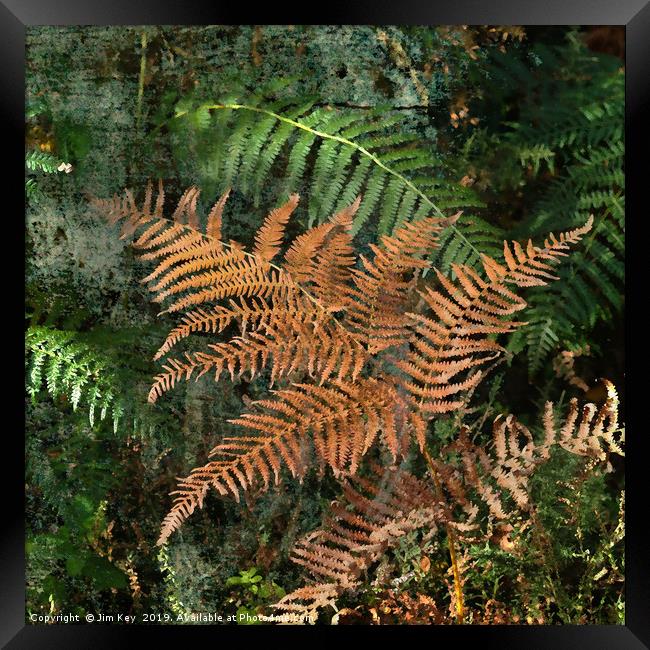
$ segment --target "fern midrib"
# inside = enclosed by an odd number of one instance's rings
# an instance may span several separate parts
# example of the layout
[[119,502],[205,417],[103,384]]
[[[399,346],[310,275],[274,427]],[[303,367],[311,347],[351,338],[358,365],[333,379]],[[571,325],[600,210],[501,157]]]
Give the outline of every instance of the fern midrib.
[[[356,150],[386,172],[398,179],[424,202],[433,209],[438,216],[444,219],[445,215],[435,203],[410,180],[384,163],[374,154],[364,147],[344,137],[317,130],[302,123],[269,110],[244,104],[227,103],[225,104],[215,104],[203,105],[199,108],[210,110],[245,110],[269,116],[294,127],[310,133],[320,138],[339,142]],[[459,236],[480,259],[480,252],[454,224],[447,225]],[[176,119],[190,113],[189,109],[175,114]]]
[[[456,616],[458,624],[462,624],[465,615],[464,602],[464,596],[462,586],[462,581],[457,556],[457,548],[456,550],[457,538],[449,522],[445,522],[445,526],[451,565],[454,582],[454,588],[456,600]],[[443,499],[443,494],[442,487],[431,456],[426,446],[423,450],[423,454],[427,464],[430,475],[434,483],[436,496],[441,502]]]

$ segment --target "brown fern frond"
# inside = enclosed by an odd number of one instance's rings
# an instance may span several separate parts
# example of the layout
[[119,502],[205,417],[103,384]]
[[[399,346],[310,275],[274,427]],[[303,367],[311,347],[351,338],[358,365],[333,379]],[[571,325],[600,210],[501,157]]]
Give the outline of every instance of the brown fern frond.
[[294,476],[302,476],[305,468],[304,455],[304,444],[296,435],[296,425],[286,429],[281,421],[275,422],[270,418],[266,418],[263,429],[266,435],[262,435],[234,438],[226,438],[218,447],[213,450],[212,455],[219,455],[221,459],[207,463],[204,467],[195,468],[189,476],[179,481],[178,488],[170,494],[176,495],[173,506],[163,521],[158,544],[163,544],[168,538],[194,511],[197,506],[202,507],[203,501],[209,488],[214,488],[220,495],[232,495],[236,501],[240,501],[240,490],[246,490],[261,479],[266,489],[269,485],[273,474],[275,483],[279,482],[279,474],[282,464],[286,465]]
[[[243,251],[235,250],[226,252],[220,242],[211,241],[207,242],[192,234],[192,239],[195,243],[184,250],[177,251],[166,249],[143,255],[145,259],[163,258],[152,272],[141,281],[145,283],[150,283],[152,292],[158,292],[189,273],[207,270],[207,269],[220,268],[239,261],[245,258]],[[158,278],[157,283],[153,283]]]
[[245,372],[249,372],[251,380],[262,370],[267,366],[270,357],[274,359],[274,372],[283,368],[277,360],[278,350],[276,343],[257,332],[252,332],[245,338],[235,338],[232,342],[226,343],[210,344],[211,352],[194,352],[185,354],[185,360],[168,358],[163,366],[163,372],[156,376],[149,392],[149,402],[153,403],[164,393],[174,388],[177,382],[183,380],[188,381],[193,375],[197,379],[209,372],[213,372],[215,381],[218,381],[223,372],[227,371],[230,375],[231,379],[240,378]]
[[367,358],[365,351],[356,341],[323,318],[322,310],[294,292],[289,294],[281,305],[276,298],[272,305],[262,298],[255,303],[252,297],[247,304],[242,298],[240,306],[232,301],[230,309],[218,307],[208,313],[204,311],[193,311],[186,316],[183,323],[172,331],[155,358],[165,355],[179,340],[194,331],[220,330],[234,320],[238,322],[242,335],[226,343],[209,344],[209,352],[186,353],[186,361],[175,360],[175,364],[170,366],[170,359],[163,367],[165,371],[156,377],[150,393],[150,400],[154,401],[180,379],[187,379],[196,374],[197,379],[207,372],[213,372],[215,382],[226,369],[233,380],[248,372],[251,378],[266,368],[270,369],[270,382],[272,386],[279,378],[300,378],[307,375],[322,385],[329,380],[355,380]]
[[333,226],[326,236],[325,240],[321,246],[309,278],[314,294],[319,301],[331,309],[340,309],[344,304],[349,280],[356,260],[352,243],[352,218],[358,209],[361,196],[357,198],[351,205],[332,217],[331,221]]
[[[395,467],[385,469],[374,465],[372,478],[349,477],[343,484],[343,496],[333,504],[319,529],[297,543],[292,552],[292,561],[306,568],[316,581],[315,585],[290,593],[273,605],[275,610],[295,616],[298,623],[301,618],[314,621],[319,607],[333,606],[342,592],[359,587],[362,574],[389,548],[393,546],[409,531],[426,526],[433,535],[438,525],[446,520],[445,513],[428,486],[408,473]],[[326,593],[326,598],[315,598]]]
[[[417,425],[406,411],[396,413],[395,405],[400,398],[397,392],[389,386],[376,380],[368,379],[354,383],[334,382],[331,386],[323,387],[311,384],[296,384],[293,388],[275,391],[272,399],[255,402],[255,412],[245,414],[232,422],[255,432],[270,435],[274,433],[276,423],[287,431],[294,429],[301,440],[312,438],[314,450],[321,461],[327,464],[338,474],[348,471],[354,473],[362,457],[379,436],[395,460],[401,453],[400,439],[406,430]],[[210,453],[218,454],[222,448],[218,446]],[[269,429],[265,428],[270,421],[273,426]]]
[[206,233],[199,232],[200,219],[197,213],[197,203],[200,193],[198,188],[190,187],[181,198],[170,220],[162,216],[164,195],[161,187],[155,210],[151,214],[150,207],[152,189],[149,183],[142,210],[138,209],[131,192],[127,190],[125,200],[115,198],[109,202],[96,200],[95,205],[106,214],[112,224],[124,219],[130,235],[140,226],[148,226],[132,244],[141,251],[141,258],[159,262],[153,272],[143,280],[156,295],[155,300],[160,302],[170,297],[175,298],[166,311],[176,311],[224,299],[255,295],[265,297],[289,287],[296,288],[289,275],[277,269],[269,269],[267,262],[271,259],[286,221],[298,202],[298,195],[293,195],[288,203],[270,214],[257,235],[255,253],[247,253],[235,243],[226,244],[220,240],[222,213],[229,192],[223,193],[208,215]]
[[590,346],[588,345],[572,350],[563,350],[553,358],[553,368],[557,377],[563,377],[569,384],[577,387],[586,393],[590,388],[583,378],[577,375],[575,368],[575,362],[578,357],[583,356],[588,356],[590,353]]
[[172,220],[180,224],[187,224],[194,229],[198,229],[199,225],[199,221],[196,209],[198,198],[200,194],[200,189],[194,186],[187,189],[182,195],[172,216]]
[[282,297],[291,287],[286,276],[272,269],[267,273],[251,258],[246,257],[220,271],[197,274],[177,283],[174,287],[158,295],[154,300],[161,303],[166,297],[183,292],[183,296],[173,301],[164,312],[174,312],[183,310],[202,304],[215,302],[226,299],[255,296],[262,298]]
[[152,184],[148,183],[142,208],[138,208],[133,193],[126,189],[123,197],[116,196],[106,200],[95,198],[91,204],[102,213],[112,226],[123,221],[120,238],[125,238],[131,235],[139,227],[156,219],[161,219],[165,197],[161,181],[159,182],[157,200],[152,212],[151,207],[153,189]]
[[[124,197],[96,203],[112,224],[122,223],[122,236],[133,236],[143,259],[153,261],[156,267],[144,280],[165,312],[186,312],[156,353],[156,360],[165,357],[161,371],[155,378],[148,398],[153,402],[177,383],[212,372],[216,381],[226,372],[232,380],[266,371],[271,384],[292,382],[232,422],[245,430],[245,435],[224,438],[211,452],[211,460],[179,481],[173,506],[164,521],[160,543],[201,505],[208,489],[239,499],[241,492],[266,488],[279,481],[283,468],[300,480],[314,459],[337,476],[355,475],[372,446],[382,445],[394,462],[406,456],[413,439],[426,452],[427,420],[438,414],[462,409],[483,375],[485,365],[503,352],[493,335],[509,332],[522,324],[509,318],[527,304],[510,287],[540,286],[553,278],[551,270],[592,224],[557,236],[550,235],[542,247],[504,243],[504,263],[483,256],[483,275],[466,265],[453,265],[454,280],[436,271],[437,288],[421,286],[425,259],[436,244],[438,233],[450,220],[424,218],[401,227],[371,248],[358,267],[352,242],[352,219],[360,204],[360,196],[329,221],[306,232],[292,242],[279,266],[273,262],[279,256],[287,222],[298,204],[298,195],[270,212],[256,235],[251,253],[236,241],[222,242],[222,217],[229,191],[225,192],[208,213],[205,233],[197,210],[200,189],[190,187],[179,200],[171,218],[163,217],[164,194],[161,185],[154,205],[153,188],[148,184],[141,208],[129,190]],[[527,431],[508,419],[505,424],[508,438],[497,438],[498,461],[472,446],[464,429],[456,443],[461,468],[439,461],[436,471],[452,502],[465,510],[464,521],[446,521],[446,525],[469,531],[478,510],[471,494],[478,492],[496,516],[504,515],[499,490],[506,490],[522,508],[526,504],[526,472],[535,465],[540,452]],[[336,582],[336,589],[349,587],[340,576],[358,566],[358,558],[371,556],[368,534],[389,540],[401,533],[387,518],[370,525],[372,507],[358,495],[345,493],[352,510],[340,511],[315,556],[307,547],[295,552],[310,569],[319,557],[320,576]],[[610,420],[587,408],[575,434],[570,420],[578,421],[577,413],[570,415],[561,432],[564,448],[597,454],[594,435],[615,445]],[[209,341],[204,350],[188,352],[178,358],[166,357],[179,342],[194,333],[228,333],[227,341]],[[293,596],[308,608],[335,593],[330,588]],[[395,504],[378,506],[385,517]],[[346,564],[353,548],[357,564]],[[517,446],[522,436],[529,441],[523,450]],[[363,484],[364,494],[372,493],[372,486]]]
[[512,415],[496,418],[493,428],[494,454],[490,455],[481,447],[470,441],[468,428],[462,428],[456,441],[443,450],[442,457],[457,455],[461,461],[459,466],[450,465],[443,460],[434,461],[442,482],[450,496],[450,504],[459,504],[467,510],[472,499],[469,491],[473,490],[488,507],[492,516],[499,520],[509,517],[503,495],[510,496],[519,510],[526,511],[530,509],[529,478],[538,466],[550,458],[552,447],[558,446],[575,455],[591,458],[596,462],[605,462],[609,453],[625,454],[616,436],[618,429],[618,396],[612,384],[604,379],[608,396],[604,404],[599,409],[593,404],[587,404],[580,410],[576,399],[572,399],[565,417],[558,428],[552,402],[546,404],[543,420],[544,438],[540,443],[536,443],[531,432]]
[[171,330],[164,343],[153,357],[155,361],[166,354],[181,340],[196,332],[202,332],[215,334],[221,332],[234,321],[238,322],[242,333],[246,333],[247,327],[256,328],[264,318],[269,318],[273,312],[273,308],[266,300],[252,298],[246,302],[241,296],[238,303],[232,300],[229,301],[229,307],[217,305],[209,309],[200,308],[188,312],[181,318],[181,324]]
[[303,283],[307,283],[313,280],[315,268],[315,257],[324,244],[329,233],[335,228],[336,224],[332,220],[314,227],[305,233],[298,236],[293,242],[285,255],[285,262],[284,269],[297,281]]
[[[562,234],[557,238],[551,234],[542,248],[534,246],[530,240],[525,250],[517,243],[504,243],[504,252],[507,268],[486,256],[481,257],[487,281],[468,265],[451,265],[456,277],[455,283],[436,270],[441,287],[437,290],[427,288],[419,293],[436,319],[416,313],[409,314],[412,329],[419,335],[405,359],[395,364],[411,378],[403,383],[419,408],[430,415],[458,410],[462,405],[462,399],[446,400],[449,395],[471,390],[482,378],[479,368],[500,355],[503,349],[490,339],[491,335],[509,332],[524,323],[503,319],[526,307],[526,302],[507,288],[507,284],[526,286],[545,284],[554,277],[548,272],[566,253],[570,244],[576,243],[591,227],[591,218],[583,227]],[[439,389],[440,384],[459,387],[457,391],[442,393]],[[459,373],[471,370],[472,375],[460,382]],[[449,357],[456,360],[447,366],[440,366]]]
[[[156,354],[154,359],[158,359],[168,353],[170,349],[182,339],[195,332],[220,333],[231,323],[236,322],[243,337],[249,331],[264,330],[273,322],[287,321],[292,322],[291,318],[287,319],[287,311],[292,311],[287,307],[290,303],[304,300],[299,293],[287,290],[285,295],[279,296],[280,292],[275,294],[276,303],[268,301],[262,297],[253,296],[249,298],[239,297],[238,303],[231,299],[228,307],[217,305],[209,309],[200,308],[187,312],[181,320],[181,324],[171,330],[163,345]],[[309,301],[292,305],[295,309],[295,319],[316,316],[321,313]]]
[[217,242],[220,242],[222,238],[222,216],[225,205],[230,193],[230,188],[228,188],[222,195],[212,208],[208,216],[206,230],[207,237]]
[[[194,352],[187,358],[194,358],[201,367],[200,375],[210,371],[214,372],[215,381],[219,380],[222,372],[227,369],[232,380],[241,377],[245,372],[249,372],[251,380],[270,362],[271,372],[271,386],[278,377],[289,376],[293,373],[302,371],[308,362],[308,355],[318,355],[318,349],[314,349],[314,341],[310,331],[312,323],[309,317],[316,318],[315,313],[300,314],[293,317],[281,312],[268,311],[262,316],[266,319],[264,325],[240,337],[234,337],[230,342],[209,344],[210,353]],[[308,322],[302,321],[304,317]]]
[[[330,304],[320,299],[333,296],[336,282],[343,281],[343,276],[353,260],[350,234],[351,220],[359,201],[332,218],[329,226],[333,237],[323,240],[319,257],[308,276],[302,275],[303,283],[313,285],[315,296],[310,295],[299,282],[300,272],[293,278],[290,272],[269,264],[279,249],[285,225],[298,202],[298,196],[294,194],[285,205],[271,212],[258,232],[254,252],[249,254],[235,242],[225,243],[213,238],[220,235],[222,214],[229,191],[224,193],[209,213],[205,235],[198,230],[200,220],[195,210],[200,191],[193,187],[184,193],[171,219],[162,218],[162,187],[154,211],[150,214],[152,189],[148,185],[144,209],[139,210],[131,192],[127,191],[125,200],[97,201],[97,206],[103,209],[112,223],[126,218],[134,229],[146,222],[147,227],[134,242],[134,246],[142,251],[142,258],[158,262],[157,266],[143,281],[148,282],[157,302],[169,301],[164,312],[189,311],[182,324],[172,331],[156,356],[162,357],[181,339],[196,331],[222,330],[235,319],[240,326],[242,337],[250,334],[245,330],[267,327],[272,315],[288,314],[287,324],[310,321],[314,345],[309,345],[302,325],[295,331],[285,325],[282,330],[291,339],[300,339],[311,377],[317,357],[325,373],[318,379],[322,382],[331,374],[341,379],[358,373],[364,362],[365,352],[351,335],[340,327],[335,341],[331,332],[336,325]],[[151,395],[153,399],[181,378],[190,376],[195,368],[207,365],[195,359],[191,361],[177,361],[157,377]],[[315,240],[306,232],[302,244],[297,241],[287,255],[298,265]],[[314,306],[320,310],[320,317],[314,317]]]
[[258,231],[255,238],[255,246],[252,252],[265,261],[271,261],[279,251],[282,243],[285,228],[290,216],[297,206],[299,198],[297,194],[292,194],[287,202],[281,207],[271,211]]
[[552,422],[552,405],[547,402],[544,420],[545,438],[545,449],[551,442],[556,440],[559,445],[571,453],[582,456],[588,456],[600,461],[606,460],[607,454],[613,452],[624,457],[624,452],[621,446],[621,441],[617,440],[618,426],[618,394],[612,383],[607,380],[603,380],[607,393],[606,400],[598,410],[595,405],[589,403],[584,406],[579,414],[578,402],[576,398],[571,399],[567,415],[558,436]]
[[[598,410],[593,404],[586,404],[579,418],[577,404],[573,400],[559,430],[556,425],[552,405],[548,402],[544,416],[544,440],[536,445],[531,432],[513,417],[498,417],[494,424],[494,453],[490,455],[470,440],[468,429],[463,426],[456,441],[442,450],[441,460],[433,461],[438,478],[445,489],[445,501],[441,500],[427,484],[399,469],[382,470],[376,465],[370,478],[348,477],[343,486],[343,497],[332,505],[320,529],[297,543],[292,552],[292,560],[306,568],[315,584],[287,595],[274,605],[275,609],[294,617],[291,622],[315,621],[319,608],[335,605],[342,593],[359,587],[364,572],[408,531],[425,527],[432,535],[442,523],[462,532],[473,528],[478,506],[472,503],[474,493],[487,505],[492,517],[502,520],[509,516],[504,504],[504,495],[509,495],[521,511],[531,508],[528,480],[535,468],[548,458],[551,445],[559,445],[572,453],[602,461],[608,452],[623,453],[615,438],[618,425],[618,398],[612,383],[606,382],[608,398]],[[466,514],[465,523],[452,514],[457,505],[461,505]],[[443,461],[443,457],[455,457],[459,461]]]
[[153,404],[163,393],[173,389],[177,382],[184,380],[188,380],[200,364],[193,360],[190,355],[187,361],[182,361],[172,358],[167,359],[162,367],[164,371],[154,377],[154,381],[149,391],[148,401]]
[[355,269],[353,276],[354,285],[349,291],[349,298],[346,304],[346,322],[353,331],[359,332],[370,353],[375,354],[389,347],[408,344],[410,337],[406,307],[417,278],[418,271],[430,265],[421,259],[436,247],[439,233],[445,224],[445,220],[434,218],[425,218],[401,227],[391,236],[382,236],[381,246],[369,245],[375,257],[371,260],[361,257],[364,270]]
[[[254,410],[229,422],[250,431],[251,435],[224,438],[209,454],[215,460],[195,470],[187,477],[180,480],[175,503],[165,522],[161,536],[162,542],[201,504],[208,488],[213,487],[222,495],[229,494],[239,501],[241,491],[249,490],[256,484],[264,491],[270,486],[272,476],[275,483],[279,481],[282,465],[286,466],[294,477],[302,477],[308,466],[308,455],[313,451],[318,459],[332,468],[336,475],[355,473],[362,457],[377,439],[381,440],[395,460],[404,454],[404,441],[413,436],[424,438],[424,423],[418,414],[413,414],[395,389],[377,380],[369,379],[354,383],[336,382],[328,387],[297,383],[293,388],[275,391],[273,398],[254,402]],[[172,384],[185,373],[191,373],[201,364],[197,361],[195,365],[178,363],[169,369],[178,374],[170,373],[168,380]],[[264,355],[262,347],[257,352]],[[166,383],[160,390],[167,390]]]
[[303,624],[307,623],[314,624],[317,620],[319,611],[328,607],[334,607],[343,590],[339,585],[332,583],[322,583],[300,588],[283,597],[281,601],[274,605],[282,613],[269,616],[268,619],[283,624]]

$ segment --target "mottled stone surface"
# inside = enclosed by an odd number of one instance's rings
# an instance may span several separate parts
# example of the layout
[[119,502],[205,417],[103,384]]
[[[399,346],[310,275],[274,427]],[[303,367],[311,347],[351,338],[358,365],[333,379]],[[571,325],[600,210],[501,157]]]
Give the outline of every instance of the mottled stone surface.
[[[27,71],[27,99],[44,103],[47,111],[35,120],[47,130],[54,126],[55,155],[73,164],[73,172],[38,179],[42,194],[37,201],[31,201],[27,211],[28,259],[27,284],[47,293],[75,295],[75,301],[100,321],[122,327],[147,316],[147,294],[138,283],[130,256],[122,253],[124,246],[87,206],[89,195],[109,196],[127,186],[141,187],[147,177],[165,176],[169,187],[187,185],[201,179],[198,160],[176,160],[166,134],[157,131],[143,143],[141,137],[170,94],[180,98],[190,91],[200,98],[215,100],[232,89],[234,75],[241,77],[250,89],[280,77],[297,76],[291,92],[317,95],[324,104],[363,106],[382,104],[403,109],[422,125],[422,98],[408,71],[397,65],[378,28],[367,26],[297,26],[231,27],[209,26],[192,28],[146,28],[147,43],[141,105],[137,109],[143,32],[133,27],[32,27],[28,29]],[[252,231],[256,225],[247,215],[233,215],[233,235]],[[420,53],[418,45],[401,34],[403,44],[416,59]],[[432,90],[438,82],[432,77],[427,83]],[[142,117],[138,127],[138,109]]]

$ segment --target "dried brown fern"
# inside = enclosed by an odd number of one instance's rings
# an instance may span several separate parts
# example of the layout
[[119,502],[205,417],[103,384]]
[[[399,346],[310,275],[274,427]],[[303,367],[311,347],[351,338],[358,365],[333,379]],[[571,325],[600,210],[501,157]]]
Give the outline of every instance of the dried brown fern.
[[438,286],[418,288],[427,255],[436,244],[438,233],[454,219],[425,218],[405,225],[371,247],[372,259],[355,259],[350,222],[359,205],[359,199],[324,224],[314,227],[290,244],[282,262],[274,263],[282,248],[285,225],[298,202],[296,194],[268,216],[256,236],[252,252],[236,242],[221,240],[221,223],[227,192],[209,212],[204,231],[197,210],[199,190],[193,187],[184,193],[170,220],[163,216],[164,195],[161,186],[153,208],[153,188],[148,186],[141,209],[130,192],[123,198],[95,202],[112,223],[121,223],[123,236],[135,236],[134,246],[158,265],[145,280],[168,312],[186,311],[181,324],[172,330],[156,356],[167,356],[181,339],[198,332],[218,333],[234,323],[240,335],[207,345],[209,350],[185,353],[182,358],[167,358],[149,393],[153,402],[178,382],[212,372],[217,380],[226,371],[232,378],[268,371],[271,381],[282,384],[270,398],[256,403],[235,422],[245,433],[222,440],[211,452],[212,461],[180,480],[173,507],[163,523],[159,543],[163,543],[203,501],[209,488],[238,499],[242,490],[263,489],[278,481],[283,467],[300,479],[314,461],[332,468],[336,475],[354,475],[367,451],[378,441],[396,462],[405,455],[412,440],[425,452],[427,420],[441,413],[459,410],[480,380],[483,367],[504,351],[493,338],[522,324],[508,319],[527,304],[509,288],[541,285],[554,278],[551,269],[589,229],[592,223],[556,237],[551,234],[542,247],[504,243],[504,264],[483,256],[484,277],[468,266],[453,266],[455,280],[435,271]]
[[[293,561],[305,567],[314,583],[286,595],[274,606],[288,622],[315,622],[320,607],[333,607],[343,592],[361,586],[360,576],[408,531],[424,527],[429,534],[434,534],[439,526],[444,526],[475,541],[479,535],[489,539],[492,520],[503,520],[511,516],[504,504],[509,499],[519,511],[527,512],[531,507],[528,479],[536,467],[549,459],[553,446],[560,446],[571,453],[599,462],[606,461],[608,453],[624,454],[618,440],[618,398],[612,383],[606,382],[608,398],[600,408],[587,403],[579,413],[577,400],[571,400],[565,419],[557,426],[552,402],[547,403],[543,418],[544,439],[537,445],[530,431],[513,417],[497,417],[493,425],[494,447],[492,454],[470,441],[468,428],[461,429],[457,440],[443,450],[439,459],[432,461],[444,487],[444,493],[400,469],[375,467],[372,479],[353,478],[345,484],[342,499],[334,503],[324,520],[321,528],[296,544],[292,554]],[[488,506],[491,516],[479,526],[477,514],[482,503]]]
[[181,380],[213,371],[217,380],[225,368],[234,377],[249,371],[252,377],[270,363],[273,376],[296,375],[298,369],[307,366],[311,378],[323,372],[321,382],[334,372],[341,379],[351,372],[358,372],[365,354],[358,342],[342,328],[316,296],[332,291],[341,274],[332,270],[335,261],[342,268],[348,268],[354,260],[347,252],[344,241],[351,252],[351,237],[348,232],[357,203],[334,217],[329,227],[331,237],[314,246],[313,240],[296,241],[292,250],[294,262],[316,258],[315,267],[309,278],[316,286],[312,296],[293,276],[291,263],[286,270],[270,263],[278,251],[286,223],[298,202],[298,195],[292,195],[287,203],[269,214],[256,236],[253,252],[247,252],[235,242],[226,243],[220,240],[222,214],[228,192],[221,197],[209,214],[205,233],[201,232],[197,204],[199,189],[191,188],[184,193],[170,220],[163,217],[164,193],[160,184],[155,208],[151,207],[153,190],[149,184],[142,209],[137,207],[131,193],[127,190],[125,199],[96,200],[95,204],[112,223],[123,222],[122,237],[133,235],[140,228],[145,228],[133,243],[143,259],[157,261],[156,269],[144,279],[158,302],[170,301],[164,312],[186,311],[181,324],[172,330],[155,357],[162,358],[182,339],[195,332],[220,332],[233,322],[239,322],[242,336],[234,338],[230,343],[211,346],[211,351],[185,355],[184,359],[168,358],[150,390],[150,401],[154,401]]
[[553,358],[553,368],[557,377],[565,379],[569,384],[577,387],[587,394],[589,387],[585,380],[576,373],[575,366],[575,362],[578,357],[590,355],[590,347],[587,343],[584,347],[579,347],[573,350],[563,350]]
[[[403,384],[409,393],[414,408],[431,415],[457,410],[463,406],[463,400],[454,397],[474,387],[482,377],[479,368],[502,352],[502,348],[493,340],[492,335],[510,332],[521,323],[504,319],[525,308],[526,302],[510,290],[507,285],[522,287],[542,285],[555,278],[550,272],[561,257],[566,256],[569,245],[577,243],[591,227],[592,218],[583,227],[561,234],[559,238],[551,234],[542,247],[534,246],[529,239],[525,250],[516,242],[504,244],[505,267],[486,255],[482,256],[482,263],[487,278],[483,278],[470,266],[452,265],[457,281],[452,281],[436,270],[441,287],[438,291],[428,288],[421,294],[435,318],[419,313],[409,314],[411,329],[417,335],[412,338],[412,348],[405,359],[395,364],[410,378]],[[475,371],[467,377],[463,374],[470,369]]]
[[343,484],[343,496],[332,504],[321,528],[296,544],[292,553],[292,560],[305,567],[316,582],[288,594],[272,607],[288,622],[314,622],[320,608],[333,605],[343,592],[360,586],[362,574],[407,532],[425,527],[434,535],[438,522],[448,519],[441,504],[437,503],[431,490],[426,484],[397,467],[383,468],[375,466],[371,478],[349,477]]
[[[487,505],[491,517],[497,520],[507,519],[509,515],[504,497],[508,497],[520,511],[530,510],[529,478],[538,466],[549,459],[552,448],[558,446],[573,454],[598,462],[606,462],[610,453],[625,455],[618,439],[618,396],[611,382],[604,380],[607,391],[607,398],[600,408],[588,402],[580,411],[576,398],[571,400],[566,415],[558,429],[552,402],[547,402],[543,418],[544,439],[539,443],[535,442],[529,429],[512,416],[498,417],[493,424],[494,457],[489,456],[484,448],[473,443],[469,437],[469,430],[463,426],[456,441],[442,450],[441,457],[433,462],[450,500],[463,507],[471,522],[475,519],[478,508],[470,493],[474,493]],[[459,461],[452,462],[449,456],[455,456]]]

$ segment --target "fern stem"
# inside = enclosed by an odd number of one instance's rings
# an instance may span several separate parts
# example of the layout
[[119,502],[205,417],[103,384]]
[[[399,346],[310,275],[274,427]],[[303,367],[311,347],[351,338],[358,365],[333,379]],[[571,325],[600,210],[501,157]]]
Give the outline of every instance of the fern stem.
[[[339,142],[356,150],[386,172],[398,179],[425,202],[441,219],[445,216],[438,206],[423,192],[407,178],[384,163],[374,154],[364,147],[346,138],[314,129],[302,123],[269,110],[249,105],[229,103],[227,104],[218,104],[202,105],[202,108],[209,110],[221,110],[225,109],[236,110],[245,110],[269,116],[294,127],[308,132],[318,137]],[[454,224],[448,224],[476,255],[480,258],[480,252],[476,248]],[[189,113],[189,109],[176,113],[175,117],[179,118]]]
[[[462,624],[465,616],[464,603],[464,598],[457,557],[456,546],[456,537],[454,532],[448,522],[445,525],[450,558],[454,580],[454,584],[456,600],[456,613],[457,623]],[[432,478],[435,486],[437,498],[442,499],[443,494],[441,485],[432,459],[427,449],[423,449],[423,454],[425,458]]]

